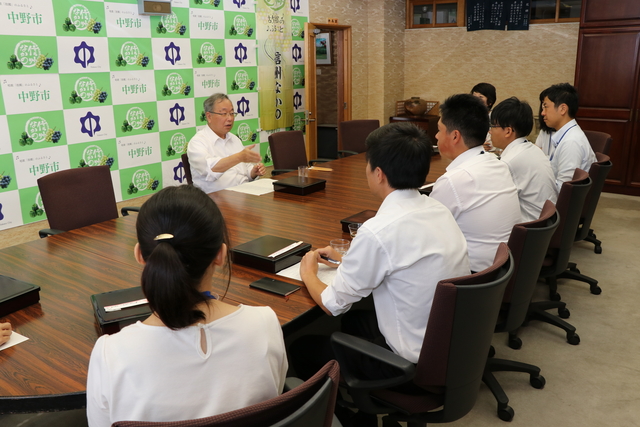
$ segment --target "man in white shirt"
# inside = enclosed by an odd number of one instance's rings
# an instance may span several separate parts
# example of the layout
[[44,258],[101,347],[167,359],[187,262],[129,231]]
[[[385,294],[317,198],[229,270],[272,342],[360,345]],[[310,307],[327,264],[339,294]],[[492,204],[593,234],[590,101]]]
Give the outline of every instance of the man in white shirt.
[[[469,266],[465,239],[450,212],[441,203],[419,193],[418,188],[424,184],[430,165],[431,147],[424,131],[408,123],[392,123],[375,130],[366,138],[367,180],[372,194],[383,199],[376,216],[363,223],[352,242],[347,254],[343,257],[330,247],[308,252],[303,259],[300,268],[301,277],[314,300],[326,313],[336,316],[348,311],[354,303],[372,294],[376,313],[362,311],[367,320],[349,318],[370,325],[355,333],[353,326],[344,332],[354,333],[390,349],[413,363],[417,363],[428,320],[436,285],[439,280],[469,274]],[[317,276],[318,262],[336,267],[320,257],[325,256],[341,263],[332,284],[325,284]],[[343,317],[342,325],[350,323]],[[373,374],[380,374],[379,370],[373,369]],[[360,313],[357,309],[348,315]]]
[[507,165],[492,154],[485,153],[482,146],[489,128],[489,120],[484,104],[471,94],[452,95],[441,106],[436,139],[441,156],[450,161],[445,173],[435,183],[430,197],[441,202],[451,211],[467,241],[470,266],[472,271],[477,272],[491,266],[499,243],[508,241],[512,227],[521,221],[520,209],[517,192]]
[[574,118],[578,109],[578,94],[575,88],[568,83],[564,83],[551,86],[541,93],[542,105],[542,118],[547,126],[557,130],[551,137],[548,155],[551,162],[551,166],[556,178],[556,186],[559,191],[563,183],[572,179],[574,171],[578,168],[588,171],[592,163],[596,162],[596,157],[584,133]]
[[245,147],[237,136],[230,133],[237,113],[234,112],[233,106],[226,94],[216,93],[205,100],[203,104],[208,126],[200,130],[189,142],[187,152],[192,173],[194,185],[209,193],[232,187],[257,178],[265,174],[265,168],[261,161],[261,155],[253,150],[256,144]]
[[513,97],[503,101],[496,106],[491,117],[491,125],[490,132],[494,146],[503,150],[501,160],[507,164],[518,192],[522,221],[527,222],[538,219],[543,206],[546,200],[557,201],[557,191],[555,183],[555,177],[549,161],[542,151],[525,138],[531,131],[533,127],[533,113],[529,104]]

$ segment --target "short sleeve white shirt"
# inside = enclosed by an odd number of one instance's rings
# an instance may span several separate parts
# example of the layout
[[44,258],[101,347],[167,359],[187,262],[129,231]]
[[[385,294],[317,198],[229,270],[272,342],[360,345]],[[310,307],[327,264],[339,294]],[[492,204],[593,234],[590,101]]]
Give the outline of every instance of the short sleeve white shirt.
[[451,211],[467,241],[471,271],[478,272],[492,265],[499,243],[508,241],[512,227],[521,220],[520,208],[517,191],[507,165],[495,156],[483,152],[482,145],[470,149],[456,157],[448,166],[445,173],[435,183],[430,197],[439,201]]
[[322,303],[334,316],[348,311],[352,304],[372,293],[379,327],[389,346],[394,352],[414,363],[418,360],[437,282],[443,279],[469,274],[469,267],[465,239],[450,212],[439,202],[422,195],[417,190],[395,190],[385,198],[375,217],[363,223],[337,271],[334,281],[321,293]]
[[559,192],[563,183],[572,179],[575,169],[578,168],[588,172],[592,164],[597,161],[594,153],[585,134],[575,120],[571,120],[551,136],[551,142],[552,148],[550,154],[551,167],[556,178],[556,186]]
[[555,177],[548,159],[541,150],[532,143],[524,138],[518,138],[510,143],[501,154],[501,160],[507,164],[518,193],[522,218],[522,222],[528,222],[538,219],[543,206],[547,199],[556,204],[557,199],[557,191],[555,183]]
[[231,133],[227,133],[226,138],[221,138],[206,125],[190,140],[187,151],[194,184],[205,192],[210,193],[241,184],[251,180],[251,172],[253,165],[249,163],[239,163],[224,172],[212,172],[212,168],[216,165],[219,160],[242,151],[244,147],[239,138]]

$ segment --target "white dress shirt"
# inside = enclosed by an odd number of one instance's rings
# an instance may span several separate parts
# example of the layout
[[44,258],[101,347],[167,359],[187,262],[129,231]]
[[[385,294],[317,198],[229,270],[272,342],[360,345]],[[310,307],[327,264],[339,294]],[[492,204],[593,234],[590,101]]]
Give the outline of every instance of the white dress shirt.
[[193,183],[205,192],[210,193],[241,184],[251,180],[251,172],[254,165],[250,163],[239,163],[224,172],[212,172],[211,170],[217,163],[221,159],[237,153],[243,150],[244,146],[238,137],[229,132],[224,139],[220,137],[207,126],[203,128],[189,141],[187,152],[192,173]]
[[557,189],[555,183],[555,177],[548,159],[543,152],[524,137],[512,141],[504,150],[501,155],[501,160],[507,164],[518,193],[522,218],[522,222],[528,222],[538,219],[543,206],[547,199],[556,204],[557,199]]
[[443,203],[451,211],[467,241],[471,271],[478,272],[492,265],[499,243],[508,241],[512,227],[521,221],[521,217],[517,191],[507,165],[495,156],[483,152],[482,145],[468,150],[456,157],[448,166],[445,173],[435,183],[430,197]]
[[555,150],[555,148],[552,143],[551,138],[554,132],[548,132],[541,129],[536,139],[535,145],[539,147],[548,159],[551,155],[552,149]]
[[[124,328],[116,334],[102,336],[97,340],[90,359],[87,384],[87,416],[90,427],[109,427],[113,422],[121,420],[146,421],[172,421],[194,419],[216,415],[264,401],[277,396],[282,392],[288,366],[281,326],[274,311],[268,307],[241,306],[238,310],[212,322],[174,330],[161,326],[151,326],[139,322]],[[201,349],[201,336],[206,337],[206,352]]]
[[395,190],[386,197],[375,216],[362,225],[337,271],[334,281],[321,293],[322,303],[334,316],[348,311],[352,304],[372,293],[379,327],[387,343],[392,350],[413,363],[417,362],[425,333],[436,285],[439,280],[470,274],[465,239],[450,212],[437,201],[422,195],[417,190]]
[[585,134],[575,120],[571,120],[551,136],[551,144],[550,159],[552,169],[556,178],[556,186],[559,191],[563,183],[572,179],[575,169],[579,168],[588,172],[592,163],[597,161],[594,153]]

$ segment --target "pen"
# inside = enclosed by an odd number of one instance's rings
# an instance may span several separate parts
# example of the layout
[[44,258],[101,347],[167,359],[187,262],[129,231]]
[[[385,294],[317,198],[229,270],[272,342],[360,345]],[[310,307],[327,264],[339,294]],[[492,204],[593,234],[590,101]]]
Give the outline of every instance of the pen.
[[342,263],[341,262],[336,260],[334,260],[330,258],[329,257],[324,255],[320,255],[321,258],[329,262],[330,263],[338,265]]

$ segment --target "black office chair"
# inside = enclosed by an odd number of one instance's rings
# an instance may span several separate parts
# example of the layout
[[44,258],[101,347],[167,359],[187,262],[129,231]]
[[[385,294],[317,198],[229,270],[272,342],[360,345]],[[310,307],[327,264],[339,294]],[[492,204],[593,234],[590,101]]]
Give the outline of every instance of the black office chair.
[[[591,186],[591,180],[586,172],[580,169],[576,169],[572,181],[568,181],[563,184],[557,201],[556,208],[560,218],[560,224],[552,236],[546,256],[539,274],[539,278],[545,278],[549,288],[550,301],[537,301],[530,304],[525,324],[532,320],[539,320],[557,326],[565,331],[567,342],[573,345],[579,344],[580,340],[575,327],[562,319],[569,318],[570,314],[564,302],[560,301],[560,296],[557,292],[557,277],[567,268],[575,234],[586,196]],[[554,308],[558,310],[558,316],[552,315],[546,311]]]
[[[118,218],[118,213],[110,170],[108,166],[93,166],[59,171],[40,178],[37,181],[45,211],[51,228],[40,230],[39,234],[41,238],[112,219]],[[139,211],[139,207],[122,207],[121,212],[124,217],[131,211]]]
[[222,414],[200,419],[168,422],[120,421],[113,423],[111,427],[269,427],[328,427],[340,425],[333,415],[338,390],[339,372],[339,364],[333,360],[328,363],[310,379],[295,388],[267,401]]
[[365,140],[370,133],[380,127],[379,120],[351,120],[338,123],[338,142],[341,149],[337,151],[340,157],[345,157],[349,155],[354,155],[366,151]]
[[185,153],[181,155],[181,159],[184,171],[184,174],[189,185],[193,185],[192,174],[191,170],[187,153]]
[[[508,332],[509,339],[508,343],[511,348],[519,349],[523,343],[517,336],[518,330],[525,320],[537,282],[538,273],[542,265],[550,240],[560,221],[554,205],[551,201],[547,201],[544,205],[538,220],[514,225],[508,243],[514,262],[514,272],[506,288],[495,332]],[[509,399],[493,373],[499,371],[507,371],[528,373],[530,384],[535,388],[543,388],[546,381],[540,374],[540,367],[516,361],[494,358],[495,352],[492,345],[483,376],[483,381],[492,392],[498,403],[497,414],[503,421],[511,421],[514,416],[514,410],[508,405]]]
[[271,175],[276,175],[287,172],[295,171],[300,166],[307,165],[311,166],[318,162],[327,162],[335,159],[315,159],[307,161],[307,157],[303,133],[300,131],[284,131],[271,134],[268,138],[274,168]]
[[[499,247],[493,265],[484,271],[467,276],[439,281],[437,285],[419,359],[416,365],[388,350],[368,341],[339,332],[334,333],[331,338],[333,350],[341,366],[341,375],[355,406],[361,411],[372,414],[388,414],[384,420],[407,422],[409,427],[424,426],[428,423],[442,423],[455,421],[468,413],[475,404],[487,358],[492,336],[505,287],[513,272],[514,266],[507,245],[503,243]],[[361,353],[396,368],[399,372],[397,377],[375,380],[358,377],[359,369],[348,354],[352,352]]]
[[611,135],[603,132],[587,130],[583,130],[591,146],[594,153],[601,153],[608,156],[612,143],[612,139]]

